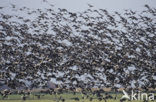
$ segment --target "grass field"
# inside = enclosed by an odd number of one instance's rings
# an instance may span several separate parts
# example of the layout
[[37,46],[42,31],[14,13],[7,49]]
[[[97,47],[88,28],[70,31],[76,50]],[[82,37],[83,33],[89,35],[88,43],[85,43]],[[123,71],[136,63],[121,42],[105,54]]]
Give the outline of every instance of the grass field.
[[[82,95],[79,93],[78,93],[74,95],[70,93],[63,93],[65,94],[55,95],[50,95],[48,94],[40,97],[40,98],[39,100],[36,96],[32,95],[28,96],[26,101],[24,101],[21,99],[21,95],[9,95],[7,99],[2,100],[2,96],[0,96],[0,102],[62,102],[62,100],[58,101],[58,100],[60,97],[66,100],[64,102],[106,102],[103,100],[99,101],[95,95],[94,97],[91,93],[89,96],[90,97],[88,98],[85,97],[85,99],[82,99]],[[120,97],[121,99],[122,94],[118,94],[117,96],[117,100],[112,99],[108,99],[107,102],[120,102]],[[79,98],[79,101],[77,100],[72,99],[76,97]],[[90,101],[90,99],[89,99],[91,96],[93,99],[94,100]],[[142,101],[130,101],[133,102],[144,102]],[[156,101],[147,101],[150,102],[156,102]],[[113,96],[116,94],[110,94]]]
[[[58,101],[50,100],[28,100],[24,101],[20,100],[0,100],[0,102],[56,102]],[[67,100],[64,102],[106,102],[104,100],[100,101],[95,99],[96,100],[91,101],[87,100],[82,100],[78,101],[72,100]],[[120,100],[107,100],[107,102],[120,102]],[[133,102],[144,102],[142,101],[130,101]],[[156,101],[147,101],[150,102],[156,102]],[[131,102],[129,101],[124,101],[127,102]],[[60,100],[59,102],[61,102]]]

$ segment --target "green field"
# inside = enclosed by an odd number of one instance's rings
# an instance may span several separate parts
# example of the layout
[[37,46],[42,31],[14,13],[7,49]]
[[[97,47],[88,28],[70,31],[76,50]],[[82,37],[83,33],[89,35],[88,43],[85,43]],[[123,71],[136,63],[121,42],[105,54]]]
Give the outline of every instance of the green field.
[[[28,98],[24,101],[21,99],[21,95],[13,94],[14,95],[9,95],[7,99],[6,97],[3,101],[2,96],[0,96],[0,102],[63,102],[62,99],[66,99],[65,100],[64,102],[105,102],[105,101],[105,100],[100,100],[99,101],[97,96],[90,93],[87,93],[87,95],[85,95],[78,93],[75,94],[71,93],[66,93],[54,95],[55,94],[49,95],[51,94],[44,94],[34,93],[32,94],[26,97]],[[120,98],[122,97],[122,94],[120,93],[117,94],[117,98],[116,100],[114,99],[110,99],[106,100],[107,101],[106,102],[120,102]],[[112,98],[114,98],[116,94],[112,93],[110,93],[108,94],[114,97]],[[40,99],[37,99],[39,98],[35,95],[41,95]],[[130,101],[133,102],[143,102],[143,100],[141,101]],[[78,98],[80,100],[75,100],[74,98]],[[103,98],[105,95],[106,94],[102,94]],[[150,102],[156,102],[156,101],[147,101]],[[128,100],[124,102],[129,102]],[[89,99],[92,98],[92,100]]]
[[[0,100],[0,102],[57,102],[59,101],[49,100],[28,100],[24,101],[20,100]],[[78,101],[72,100],[67,100],[64,102],[106,102],[104,100],[100,101],[95,99],[95,100],[92,101],[88,100],[82,100]],[[107,102],[120,102],[120,100],[107,100]],[[133,102],[144,102],[142,101],[130,101]],[[150,102],[156,102],[156,101],[147,101]],[[127,102],[131,102],[129,101],[124,101]],[[61,102],[60,100],[59,102]]]
[[[88,94],[89,97],[86,96],[88,95],[83,96],[82,94],[78,93],[75,94],[75,95],[71,93],[63,93],[65,94],[54,95],[44,94],[40,94],[41,96],[39,100],[34,94],[28,96],[26,101],[24,101],[21,99],[21,95],[9,95],[8,98],[7,98],[3,100],[2,101],[2,96],[0,96],[0,102],[58,102],[62,102],[64,101],[60,100],[60,101],[59,100],[61,96],[61,99],[66,99],[65,100],[64,102],[104,102],[106,101],[102,100],[100,101],[100,99],[99,101],[97,97],[91,94]],[[122,94],[118,94],[117,96],[117,100],[112,99],[108,99],[107,102],[120,102],[120,97],[121,99]],[[144,102],[142,101],[131,101],[134,102]],[[114,97],[116,95],[114,94],[110,94]],[[75,100],[74,98],[79,98],[79,100]],[[90,98],[93,98],[93,100],[91,101]],[[150,101],[152,102],[156,102],[156,101]],[[84,99],[81,98],[84,97]],[[126,101],[128,102],[128,100]],[[150,102],[149,100],[148,102]]]

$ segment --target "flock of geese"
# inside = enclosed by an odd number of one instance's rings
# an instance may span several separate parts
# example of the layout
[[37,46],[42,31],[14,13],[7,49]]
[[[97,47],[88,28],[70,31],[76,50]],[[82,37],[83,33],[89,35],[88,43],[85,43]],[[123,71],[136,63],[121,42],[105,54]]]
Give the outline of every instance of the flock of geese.
[[41,9],[31,9],[26,7],[18,8],[14,5],[11,5],[12,12],[22,12],[23,15],[9,14],[2,12],[6,7],[0,7],[0,78],[5,80],[5,82],[10,88],[15,89],[19,87],[27,87],[31,89],[40,87],[45,88],[48,82],[53,82],[60,88],[95,88],[93,87],[101,88],[108,87],[117,88],[121,87],[128,88],[140,88],[144,89],[156,87],[156,9],[145,5],[145,10],[139,11],[126,10],[122,13],[116,12],[111,13],[104,9],[96,9],[90,4],[89,8],[83,12],[71,12],[66,9],[59,8],[55,10],[52,4],[49,8]]

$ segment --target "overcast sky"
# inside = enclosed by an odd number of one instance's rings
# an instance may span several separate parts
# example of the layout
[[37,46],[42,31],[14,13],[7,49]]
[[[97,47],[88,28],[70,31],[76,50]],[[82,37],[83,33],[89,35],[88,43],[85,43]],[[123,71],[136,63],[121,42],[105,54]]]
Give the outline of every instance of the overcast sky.
[[[55,7],[60,8],[65,8],[71,11],[80,11],[84,10],[88,7],[87,4],[91,4],[94,5],[95,8],[104,8],[104,9],[116,11],[116,10],[120,11],[124,9],[129,9],[140,10],[144,8],[142,7],[146,4],[150,5],[152,7],[156,7],[156,0],[46,0],[49,1],[51,3],[55,5]],[[14,4],[20,6],[18,7],[25,6],[33,8],[43,8],[45,7],[45,3],[42,2],[42,0],[0,0],[0,6],[8,7],[10,3],[11,4]]]

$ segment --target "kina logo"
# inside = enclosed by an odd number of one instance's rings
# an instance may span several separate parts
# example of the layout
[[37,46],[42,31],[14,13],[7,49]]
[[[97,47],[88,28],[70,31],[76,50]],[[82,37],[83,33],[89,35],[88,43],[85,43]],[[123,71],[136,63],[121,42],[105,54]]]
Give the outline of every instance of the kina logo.
[[125,90],[123,90],[123,94],[125,94],[120,98],[123,99],[129,99],[130,101],[130,96],[128,94]]

